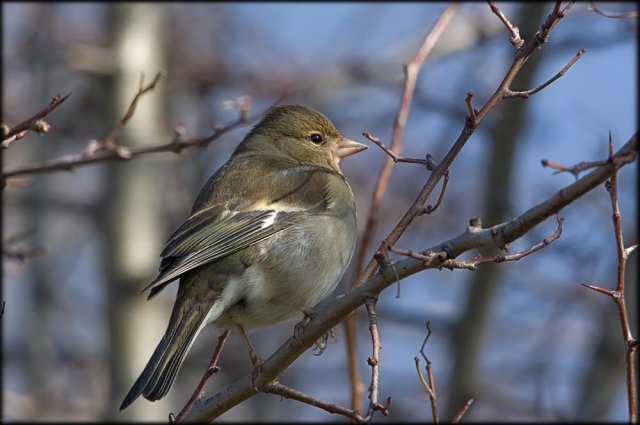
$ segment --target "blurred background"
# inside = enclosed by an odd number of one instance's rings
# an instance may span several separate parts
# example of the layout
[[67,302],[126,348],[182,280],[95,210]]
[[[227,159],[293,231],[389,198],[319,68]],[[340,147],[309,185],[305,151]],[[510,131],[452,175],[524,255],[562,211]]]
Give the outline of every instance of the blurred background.
[[[222,108],[222,102],[249,95],[252,116],[259,115],[287,89],[292,90],[282,103],[302,103],[326,113],[346,136],[365,142],[363,130],[389,143],[401,95],[404,63],[411,59],[446,4],[253,4],[200,4],[2,3],[2,122],[13,126],[41,109],[58,93],[73,95],[47,118],[54,130],[43,136],[31,134],[3,151],[3,171],[83,151],[89,141],[107,135],[124,113],[144,72],[148,82],[159,69],[167,72],[155,90],[146,95],[117,142],[130,147],[170,142],[176,125],[183,124],[188,137],[200,137],[237,118],[239,112]],[[225,162],[249,128],[249,124],[230,132],[204,149],[157,154],[21,178],[3,190],[2,355],[3,421],[130,420],[165,420],[184,405],[205,370],[221,330],[209,327],[200,334],[167,398],[155,403],[140,399],[122,413],[117,408],[164,333],[178,285],[173,285],[150,303],[139,291],[155,277],[163,244],[187,216],[197,192],[209,175]],[[563,210],[564,231],[559,241],[517,262],[480,266],[477,272],[427,270],[402,281],[398,299],[395,285],[384,291],[377,305],[382,348],[380,360],[380,399],[392,396],[391,414],[377,421],[432,421],[429,400],[419,381],[414,365],[430,319],[433,333],[426,346],[436,382],[442,419],[449,420],[471,395],[477,397],[465,420],[628,420],[623,339],[615,306],[608,298],[582,287],[579,282],[615,288],[617,262],[609,196],[600,186]],[[549,43],[531,57],[511,88],[530,90],[555,74],[583,47],[588,51],[564,77],[531,98],[504,101],[482,124],[450,169],[451,179],[442,205],[435,213],[417,219],[396,246],[420,251],[462,233],[471,217],[479,217],[488,226],[507,221],[574,181],[569,173],[556,175],[539,164],[545,158],[567,165],[607,158],[609,130],[616,150],[637,131],[637,19],[608,19],[578,2],[552,33]],[[462,129],[466,112],[464,97],[471,90],[478,109],[499,85],[514,56],[507,31],[485,3],[464,4],[445,31],[420,73],[403,140],[405,156],[442,158]],[[350,405],[350,385],[343,327],[321,357],[305,352],[280,379],[284,384],[335,404]],[[429,175],[421,165],[396,164],[366,256],[370,257],[414,199]],[[318,409],[271,395],[259,395],[224,414],[222,420],[343,420]],[[374,185],[386,155],[374,145],[367,152],[342,162],[357,199],[360,231],[364,230]],[[221,357],[222,370],[205,386],[207,397],[251,371],[242,340],[233,332]],[[626,245],[637,243],[637,162],[619,172],[620,203]],[[552,3],[499,3],[527,42],[553,8]],[[260,356],[267,357],[293,334],[293,322],[254,332],[251,339]],[[370,342],[365,308],[357,311],[357,340],[360,371],[368,387]],[[628,263],[627,296],[633,333],[637,339],[637,252]],[[513,253],[537,243],[555,231],[555,219],[549,219],[511,246]],[[635,11],[636,3],[602,3],[611,12]],[[356,276],[350,269],[335,294],[343,292]],[[32,253],[21,261],[14,253]]]

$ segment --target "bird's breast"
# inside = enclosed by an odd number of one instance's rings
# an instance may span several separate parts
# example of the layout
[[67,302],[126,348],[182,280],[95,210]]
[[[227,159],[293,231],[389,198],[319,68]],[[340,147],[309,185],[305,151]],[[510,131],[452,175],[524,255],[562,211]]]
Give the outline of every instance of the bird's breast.
[[312,307],[328,295],[336,287],[347,268],[354,250],[356,239],[355,217],[351,214],[341,217],[324,214],[310,214],[307,218],[264,240],[254,246],[254,252],[259,258],[241,276],[235,277],[227,289],[234,291],[234,303],[228,307],[220,322],[240,323],[247,328],[258,328],[301,315],[299,307]]

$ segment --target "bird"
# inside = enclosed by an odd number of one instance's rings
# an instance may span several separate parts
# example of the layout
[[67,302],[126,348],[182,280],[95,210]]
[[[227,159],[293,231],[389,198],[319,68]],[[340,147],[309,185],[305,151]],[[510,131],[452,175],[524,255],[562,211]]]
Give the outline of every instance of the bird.
[[153,298],[169,284],[179,279],[178,291],[165,333],[144,369],[121,403],[120,411],[126,408],[141,395],[149,401],[159,400],[168,393],[193,343],[202,329],[211,323],[226,329],[236,329],[247,343],[252,363],[256,366],[261,362],[246,336],[246,330],[258,329],[299,316],[325,298],[335,289],[351,261],[357,237],[355,196],[340,168],[340,160],[365,150],[367,146],[343,136],[326,115],[305,106],[293,104],[271,107],[238,145],[227,162],[212,175],[201,189],[186,220],[169,238],[162,252],[158,275],[143,291],[149,290],[148,300]]

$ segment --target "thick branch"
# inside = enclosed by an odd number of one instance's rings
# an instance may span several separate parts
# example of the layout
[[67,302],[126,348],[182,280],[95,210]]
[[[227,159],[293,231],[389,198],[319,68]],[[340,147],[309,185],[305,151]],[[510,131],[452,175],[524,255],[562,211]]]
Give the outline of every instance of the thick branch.
[[[479,125],[486,117],[504,98],[505,93],[509,90],[510,85],[528,58],[546,41],[551,30],[565,15],[574,2],[569,3],[564,9],[560,10],[560,2],[556,2],[554,9],[533,39],[518,50],[513,63],[497,89],[476,115],[474,109],[470,106],[474,116],[467,117],[461,133],[443,159],[433,171],[412,205],[380,246],[379,251],[384,249],[384,242],[393,246],[423,208],[424,204],[436,185]],[[375,273],[378,263],[372,258],[356,281],[356,286],[368,280]],[[470,105],[470,96],[467,96],[468,105]]]
[[[272,382],[284,371],[321,336],[348,316],[363,303],[367,297],[375,296],[396,281],[396,275],[392,269],[388,269],[369,278],[363,284],[344,295],[336,298],[323,309],[300,333],[297,339],[292,338],[284,343],[279,349],[264,362],[262,370],[253,383],[250,375],[242,378],[212,397],[197,403],[185,420],[192,421],[211,421],[233,407],[254,395],[259,391],[267,392]],[[546,219],[558,213],[565,207],[586,193],[606,181],[615,169],[634,161],[630,158],[629,162],[616,165],[609,164],[594,170],[577,181],[565,187],[543,202],[531,208],[512,220],[486,229],[468,230],[459,236],[432,247],[428,250],[435,252],[446,250],[454,258],[466,251],[488,246],[501,247],[518,239]],[[442,263],[442,259],[434,255],[428,262],[407,258],[395,264],[398,275],[403,278],[430,268],[438,268]],[[616,156],[622,156],[627,153],[638,152],[637,133],[619,150]]]

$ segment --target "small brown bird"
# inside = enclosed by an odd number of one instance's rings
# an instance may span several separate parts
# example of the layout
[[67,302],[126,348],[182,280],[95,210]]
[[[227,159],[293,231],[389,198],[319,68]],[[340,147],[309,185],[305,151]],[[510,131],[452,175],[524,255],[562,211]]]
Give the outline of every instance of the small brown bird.
[[179,289],[166,332],[145,368],[121,404],[121,411],[141,395],[154,402],[167,394],[194,340],[205,325],[212,323],[228,329],[236,327],[247,343],[255,366],[258,361],[243,330],[259,328],[301,315],[301,309],[313,307],[336,287],[351,260],[357,236],[354,196],[339,166],[340,159],[367,149],[365,145],[348,139],[341,135],[330,120],[320,113],[300,105],[287,105],[272,108],[241,142],[229,160],[206,183],[199,193],[189,217],[170,237],[162,253],[158,277],[149,285],[151,298],[173,281],[180,278]]

